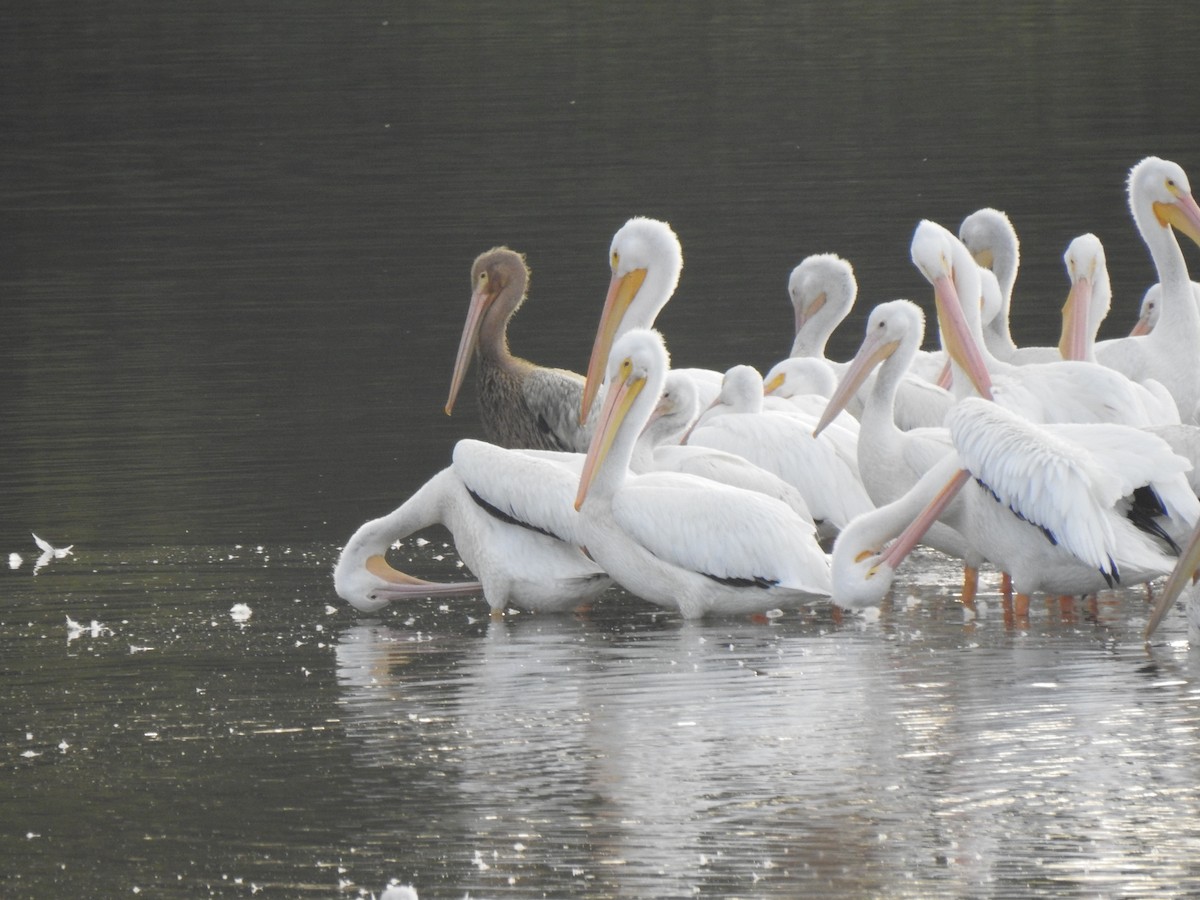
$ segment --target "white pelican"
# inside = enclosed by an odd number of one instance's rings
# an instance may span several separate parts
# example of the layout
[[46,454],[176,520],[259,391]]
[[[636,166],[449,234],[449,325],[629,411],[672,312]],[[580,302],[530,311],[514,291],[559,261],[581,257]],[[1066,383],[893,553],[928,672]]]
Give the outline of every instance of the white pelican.
[[[877,368],[877,373],[863,409],[857,446],[858,469],[872,502],[878,507],[891,503],[908,492],[923,475],[954,450],[947,428],[941,426],[904,430],[897,427],[894,420],[895,393],[909,362],[924,338],[924,315],[918,306],[904,299],[881,303],[869,314],[864,341],[815,429],[820,433]],[[974,599],[981,556],[950,526],[934,522],[923,542],[965,562],[963,604],[970,605]]]
[[1072,285],[1062,311],[1062,329],[1059,346],[1062,359],[1096,362],[1095,349],[1096,335],[1111,306],[1111,287],[1102,243],[1094,234],[1086,233],[1072,240],[1064,255],[1064,262]]
[[662,391],[669,362],[661,337],[655,332],[636,329],[614,344],[607,372],[608,389],[579,484],[576,501],[587,551],[618,583],[636,595],[692,618],[711,613],[758,612],[781,606],[795,606],[829,594],[828,557],[819,549],[812,526],[777,499],[681,474],[662,472],[635,475],[628,469],[634,445]]
[[851,311],[857,295],[857,283],[850,263],[833,253],[809,255],[791,271],[788,281],[788,292],[794,311],[794,339],[789,356],[822,359],[835,366],[826,356],[826,345],[833,332]]
[[[1139,317],[1129,334],[1130,337],[1148,334],[1158,322],[1161,293],[1161,284],[1156,282],[1147,289],[1139,306]],[[1200,283],[1193,281],[1192,286],[1193,294],[1199,307],[1200,305]]]
[[636,475],[659,471],[681,472],[775,497],[788,505],[807,521],[812,522],[812,516],[801,493],[782,479],[738,455],[711,448],[681,444],[680,440],[697,418],[699,404],[694,385],[690,378],[673,371],[668,373],[662,394],[636,443],[630,467]]
[[1117,370],[1138,381],[1153,379],[1163,384],[1174,398],[1181,415],[1191,418],[1200,403],[1200,366],[1193,365],[1200,348],[1200,316],[1184,256],[1172,227],[1200,245],[1200,208],[1193,197],[1186,174],[1176,163],[1149,156],[1132,168],[1128,182],[1129,203],[1136,226],[1148,248],[1158,273],[1160,287],[1159,326],[1144,335],[1101,341],[1096,345],[1096,358],[1102,364]]
[[[848,363],[831,360],[826,355],[826,344],[832,333],[850,312],[857,296],[857,283],[850,262],[833,254],[816,254],[806,258],[791,273],[788,288],[795,314],[795,335],[790,357],[818,359],[828,367],[835,380],[840,379]],[[919,351],[898,391],[897,418],[903,428],[939,425],[954,399],[937,385],[945,367],[945,353]],[[847,412],[856,418],[861,412],[865,392],[846,405]],[[773,385],[774,368],[766,379],[769,386]]]
[[824,535],[841,528],[855,516],[873,507],[859,474],[857,461],[856,432],[838,425],[828,428],[818,438],[812,435],[817,419],[796,409],[787,411],[765,409],[761,379],[751,367],[735,367],[729,371],[718,402],[699,420],[686,439],[687,444],[714,448],[739,455],[783,479],[800,491]]
[[966,398],[957,404],[946,420],[956,451],[932,468],[903,497],[856,520],[839,537],[833,552],[834,602],[847,608],[876,605],[889,588],[897,566],[933,520],[942,516],[987,559],[1011,576],[1019,614],[1027,608],[1029,595],[1039,591],[1059,595],[1089,594],[1118,583],[1126,586],[1147,581],[1171,570],[1176,538],[1200,518],[1200,504],[1183,475],[1189,464],[1157,437],[1140,429],[1108,424],[1039,425],[984,399]]
[[1062,359],[1055,347],[1018,347],[1012,337],[1010,329],[1011,303],[1019,265],[1019,241],[1016,231],[1007,215],[993,208],[983,208],[967,216],[960,225],[959,237],[980,266],[995,276],[999,304],[994,315],[983,317],[983,336],[988,348],[997,359],[1016,365],[1038,362],[1050,362]]
[[472,266],[472,295],[458,350],[445,412],[450,415],[473,356],[477,357],[477,381],[480,412],[485,439],[502,446],[583,452],[590,438],[590,430],[580,424],[578,412],[584,384],[582,376],[566,370],[538,366],[509,352],[507,333],[508,322],[526,298],[529,272],[523,256],[503,246],[481,253]]
[[[666,222],[636,216],[628,221],[614,234],[610,249],[611,279],[589,362],[580,410],[581,419],[585,421],[590,415],[604,377],[609,353],[617,338],[632,329],[650,328],[661,310],[671,298],[677,285],[683,264],[682,249],[678,238]],[[693,378],[702,404],[707,404],[719,390],[721,374],[710,370],[686,368],[678,370]]]
[[[514,516],[499,509],[481,496],[490,481],[507,479],[516,482],[513,488],[534,495],[539,490],[505,468],[504,454],[525,456],[519,451],[508,451],[475,441],[461,441],[455,450],[455,463],[437,473],[391,514],[364,523],[347,542],[335,567],[334,581],[337,594],[363,612],[376,612],[393,600],[483,593],[494,615],[510,606],[547,611],[571,609],[590,602],[611,586],[611,579],[573,544],[523,524]],[[433,583],[414,578],[391,567],[384,555],[393,542],[440,523],[450,531],[458,554],[478,582]],[[529,451],[531,461],[562,471],[560,503],[569,509],[572,491],[583,456],[559,454],[543,458]],[[486,458],[480,463],[471,459],[482,448]],[[552,483],[553,479],[543,478],[541,484]]]
[[1035,422],[1115,422],[1137,426],[1178,422],[1178,411],[1164,403],[1162,397],[1105,366],[1078,361],[1064,361],[1016,366],[997,360],[988,350],[982,336],[979,303],[981,294],[979,268],[963,243],[940,225],[924,219],[916,228],[911,244],[912,262],[934,287],[940,331],[953,368],[953,393],[960,398],[974,394],[995,401]]

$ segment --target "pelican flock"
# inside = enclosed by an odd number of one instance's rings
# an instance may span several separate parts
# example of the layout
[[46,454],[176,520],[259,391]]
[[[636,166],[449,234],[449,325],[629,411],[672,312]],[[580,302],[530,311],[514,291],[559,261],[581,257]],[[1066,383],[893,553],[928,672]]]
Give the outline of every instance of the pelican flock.
[[[926,311],[910,299],[874,298],[858,354],[844,363],[826,357],[826,342],[851,311],[859,291],[850,261],[832,253],[812,253],[791,271],[788,283],[794,338],[788,355],[764,376],[745,363],[727,370],[671,368],[666,336],[653,329],[657,316],[674,295],[683,267],[682,242],[667,222],[637,216],[617,230],[609,243],[607,292],[597,283],[599,320],[584,375],[535,365],[510,353],[506,327],[528,293],[529,270],[521,253],[497,246],[474,260],[470,304],[452,371],[447,415],[474,363],[483,440],[461,439],[444,467],[392,513],[365,522],[346,543],[333,573],[336,592],[363,613],[414,598],[482,595],[494,616],[514,607],[548,613],[600,604],[613,587],[688,619],[829,604],[845,611],[880,605],[918,542],[964,564],[963,604],[972,603],[978,570],[990,566],[1005,579],[1005,603],[1025,616],[1031,595],[1077,597],[1170,577],[1146,616],[1148,640],[1200,566],[1200,307],[1177,234],[1200,246],[1200,211],[1182,166],[1151,156],[1132,167],[1126,186],[1134,236],[1144,244],[1157,271],[1140,324],[1129,337],[1097,342],[1097,329],[1114,302],[1103,246],[1094,234],[1080,234],[1062,254],[1070,283],[1058,346],[1018,348],[1010,333],[1021,248],[1012,220],[990,206],[965,216],[957,235],[930,219],[914,222],[908,261],[933,289]],[[432,525],[447,528],[466,571],[449,580],[427,581],[402,572],[396,547]],[[927,311],[942,350],[922,350]]]

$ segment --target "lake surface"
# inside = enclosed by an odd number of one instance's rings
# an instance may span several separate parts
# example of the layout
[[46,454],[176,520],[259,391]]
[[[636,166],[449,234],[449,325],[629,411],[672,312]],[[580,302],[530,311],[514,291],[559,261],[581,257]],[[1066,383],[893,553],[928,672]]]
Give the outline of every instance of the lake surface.
[[[427,897],[1168,896],[1200,892],[1200,662],[1177,612],[1144,647],[1145,590],[1119,591],[1077,611],[1036,603],[1028,622],[1006,624],[990,581],[978,618],[956,606],[957,565],[929,551],[910,563],[880,615],[836,620],[825,606],[767,621],[681,622],[615,589],[585,617],[518,615],[493,623],[482,600],[426,601],[365,618],[336,599],[329,574],[341,544],[360,522],[392,509],[445,463],[457,438],[479,435],[470,385],[451,419],[442,413],[476,254],[501,243],[526,253],[533,271],[530,300],[511,328],[513,349],[541,363],[583,370],[602,303],[610,236],[632,214],[668,219],[684,242],[685,274],[659,322],[678,365],[772,364],[791,344],[787,273],[808,253],[835,251],[855,264],[861,299],[830,351],[848,358],[874,303],[906,295],[931,310],[929,289],[907,258],[913,226],[924,217],[950,226],[985,204],[1007,210],[1022,236],[1017,341],[1049,342],[1067,289],[1061,253],[1084,230],[1104,240],[1116,298],[1104,335],[1126,332],[1153,271],[1127,214],[1124,175],[1139,158],[1157,153],[1196,173],[1200,95],[1190,89],[1200,12],[1150,3],[1108,13],[1083,2],[970,11],[951,4],[692,5],[684,12],[637,4],[411,3],[161,6],[9,4],[0,38],[0,586],[0,700],[6,788],[0,798],[0,894],[6,896],[363,897],[397,878]],[[439,579],[466,577],[443,533],[405,544],[412,572]],[[38,568],[32,532],[73,553]]]

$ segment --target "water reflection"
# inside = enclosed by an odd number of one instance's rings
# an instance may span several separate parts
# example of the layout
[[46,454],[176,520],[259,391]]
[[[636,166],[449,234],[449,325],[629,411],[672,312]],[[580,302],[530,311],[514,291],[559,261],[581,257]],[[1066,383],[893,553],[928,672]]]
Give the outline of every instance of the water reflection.
[[968,631],[930,604],[916,604],[878,622],[837,627],[821,619],[769,625],[665,621],[629,601],[618,620],[532,617],[469,627],[462,641],[376,622],[342,630],[336,650],[345,726],[360,764],[381,773],[366,778],[363,805],[389,810],[374,827],[378,836],[403,831],[408,852],[459,872],[464,887],[486,894],[521,885],[583,885],[613,896],[751,893],[756,896],[794,896],[797,889],[883,896],[957,896],[987,887],[998,896],[1150,890],[1200,877],[1185,866],[1166,875],[1156,860],[1200,839],[1193,817],[1200,809],[1193,761],[1200,711],[1193,679],[1171,656],[1150,667],[1136,642],[1108,637],[1104,628],[1061,632],[1051,619],[1019,636],[988,626]]

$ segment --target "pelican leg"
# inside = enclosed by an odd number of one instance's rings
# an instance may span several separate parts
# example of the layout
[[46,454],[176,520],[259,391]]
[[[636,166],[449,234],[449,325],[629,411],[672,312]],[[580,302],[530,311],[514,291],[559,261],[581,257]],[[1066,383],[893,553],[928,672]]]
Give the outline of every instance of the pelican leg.
[[1004,572],[1001,579],[1001,591],[1002,597],[1011,602],[1013,597],[1011,574]]
[[1028,619],[1030,603],[1030,595],[1021,593],[1015,593],[1013,597],[1014,614],[1020,619]]
[[1059,612],[1061,621],[1068,623],[1075,621],[1075,598],[1071,595],[1060,595],[1058,598]]
[[967,564],[964,564],[963,571],[963,582],[961,594],[961,604],[966,608],[973,611],[976,609],[975,599],[978,591],[978,569]]

